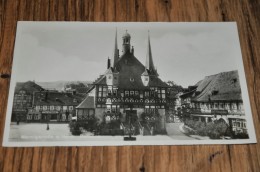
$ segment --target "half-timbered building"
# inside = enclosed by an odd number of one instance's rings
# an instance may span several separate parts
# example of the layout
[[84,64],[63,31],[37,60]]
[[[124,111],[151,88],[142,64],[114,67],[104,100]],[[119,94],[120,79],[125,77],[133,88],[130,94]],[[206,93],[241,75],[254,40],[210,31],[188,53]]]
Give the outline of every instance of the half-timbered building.
[[192,119],[207,122],[220,120],[226,123],[235,134],[240,133],[247,133],[246,125],[245,114],[241,92],[240,84],[239,80],[238,71],[230,71],[228,72],[223,72],[215,75],[207,76],[201,81],[199,82],[198,87],[194,90],[182,95],[182,99],[184,104],[188,102],[190,105],[190,114]]
[[148,43],[146,61],[144,66],[135,55],[133,46],[131,46],[131,38],[130,34],[126,32],[122,37],[123,41],[122,48],[122,53],[120,56],[117,41],[117,34],[115,38],[115,45],[114,49],[113,60],[108,59],[106,71],[94,81],[93,86],[89,91],[85,100],[77,108],[78,119],[87,119],[84,116],[84,109],[88,110],[94,109],[95,116],[106,123],[109,123],[113,121],[118,121],[118,127],[122,129],[125,128],[134,128],[138,134],[144,130],[151,134],[165,130],[165,116],[168,106],[169,101],[168,94],[168,85],[160,79],[157,71],[154,65],[151,48],[150,37],[148,34]]
[[83,98],[81,96],[72,94],[72,93],[59,92],[55,91],[40,91],[34,93],[33,102],[33,106],[28,111],[27,116],[26,118],[27,122],[69,122],[72,118],[72,117],[76,116],[76,106],[81,102]]

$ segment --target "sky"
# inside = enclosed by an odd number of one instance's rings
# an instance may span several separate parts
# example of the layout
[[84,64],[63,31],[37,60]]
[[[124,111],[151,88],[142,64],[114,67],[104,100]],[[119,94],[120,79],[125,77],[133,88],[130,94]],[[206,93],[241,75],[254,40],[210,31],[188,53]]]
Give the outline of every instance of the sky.
[[196,84],[200,80],[207,76],[226,71],[237,70],[240,59],[241,60],[237,30],[235,22],[215,23],[133,23],[106,23],[76,22],[19,22],[17,31],[14,56],[13,75],[15,75],[16,81],[22,82],[30,80],[34,80],[37,82],[60,81],[94,81],[97,77],[105,72],[107,63],[107,58],[113,56],[115,40],[115,33],[117,28],[118,47],[121,55],[122,48],[122,35],[127,31],[131,36],[131,45],[134,46],[134,54],[141,63],[145,64],[147,49],[148,30],[149,30],[153,60],[160,77],[163,81],[173,81],[177,84],[185,87]]

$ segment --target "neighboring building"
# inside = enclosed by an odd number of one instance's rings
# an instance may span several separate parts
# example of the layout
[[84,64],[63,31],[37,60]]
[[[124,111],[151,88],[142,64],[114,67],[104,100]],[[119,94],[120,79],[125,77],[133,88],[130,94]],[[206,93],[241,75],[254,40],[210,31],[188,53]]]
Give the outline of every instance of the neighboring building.
[[79,94],[84,95],[86,96],[88,89],[89,91],[89,86],[84,84],[80,82],[76,82],[78,83],[69,83],[63,86],[65,87],[62,89],[63,91],[68,93]]
[[231,71],[229,72],[223,72],[218,74],[205,77],[204,80],[200,81],[197,88],[193,91],[186,94],[182,95],[183,101],[184,99],[186,103],[190,103],[191,108],[190,110],[191,118],[201,121],[208,122],[221,119],[224,122],[229,125],[232,130],[235,134],[240,133],[247,133],[245,115],[242,98],[240,84],[239,80],[238,71]]
[[71,120],[73,116],[76,116],[76,111],[75,107],[83,100],[82,96],[75,95],[70,93],[58,92],[46,91],[42,91],[40,92],[35,92],[34,95],[34,99],[33,106],[29,111],[27,115],[27,122],[48,122],[46,121],[55,122],[67,122]]
[[95,108],[94,97],[92,96],[87,96],[76,108],[77,120],[84,120],[93,119],[95,115]]
[[26,119],[26,114],[27,114],[29,109],[32,108],[33,104],[33,96],[34,92],[39,91],[43,91],[44,89],[40,86],[36,84],[32,81],[28,81],[28,82],[21,83],[17,83],[15,89],[13,101],[12,118],[11,120],[14,121],[25,121]]
[[106,72],[97,79],[94,83],[88,94],[88,97],[77,107],[78,111],[78,120],[81,119],[81,112],[85,109],[92,114],[92,109],[94,109],[95,116],[101,120],[107,123],[111,121],[117,121],[121,122],[120,127],[132,125],[136,128],[147,128],[151,134],[158,130],[165,130],[165,115],[168,108],[169,99],[168,94],[168,90],[169,86],[158,77],[159,76],[154,66],[151,49],[150,38],[148,35],[148,46],[146,59],[146,63],[144,66],[134,55],[134,49],[130,44],[131,37],[129,33],[126,32],[123,36],[122,54],[120,57],[117,45],[117,35],[115,39],[115,47],[114,51],[113,64],[110,63],[110,59],[108,59],[107,68]]

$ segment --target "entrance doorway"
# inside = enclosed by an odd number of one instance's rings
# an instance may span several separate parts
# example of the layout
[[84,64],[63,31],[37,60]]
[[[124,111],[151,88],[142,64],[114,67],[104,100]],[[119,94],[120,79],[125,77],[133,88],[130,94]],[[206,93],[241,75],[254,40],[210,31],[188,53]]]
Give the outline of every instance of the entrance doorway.
[[134,123],[138,120],[137,111],[138,110],[126,110],[126,122],[129,122],[133,124]]

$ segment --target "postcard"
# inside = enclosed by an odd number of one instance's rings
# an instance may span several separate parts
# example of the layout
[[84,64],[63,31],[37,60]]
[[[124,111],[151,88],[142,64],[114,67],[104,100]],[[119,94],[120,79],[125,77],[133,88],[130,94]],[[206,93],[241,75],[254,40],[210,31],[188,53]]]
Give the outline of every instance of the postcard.
[[12,147],[41,146],[83,146],[136,145],[185,145],[208,144],[239,144],[256,143],[256,138],[253,123],[237,28],[235,22],[194,23],[138,22],[31,22],[20,21],[17,25],[17,29],[6,119],[3,146]]

